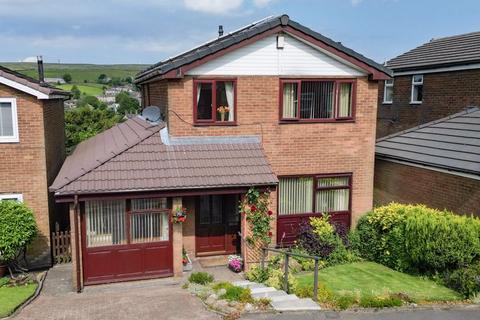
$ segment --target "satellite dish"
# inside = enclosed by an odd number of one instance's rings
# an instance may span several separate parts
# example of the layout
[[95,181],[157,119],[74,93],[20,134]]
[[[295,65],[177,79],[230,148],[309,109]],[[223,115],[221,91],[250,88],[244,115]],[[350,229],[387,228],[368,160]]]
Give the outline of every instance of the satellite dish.
[[149,106],[145,108],[144,108],[142,112],[142,117],[146,120],[152,122],[157,122],[161,120],[161,112],[159,107],[155,106]]

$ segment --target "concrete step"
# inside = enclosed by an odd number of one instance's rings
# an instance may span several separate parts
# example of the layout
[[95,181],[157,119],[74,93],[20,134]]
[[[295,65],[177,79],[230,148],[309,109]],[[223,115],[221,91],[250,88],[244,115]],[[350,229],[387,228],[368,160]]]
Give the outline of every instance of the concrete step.
[[262,287],[251,288],[251,294],[255,294],[269,292],[273,292],[278,290],[272,287],[264,287],[266,286]]
[[294,294],[288,294],[290,295],[285,295],[275,296],[270,298],[272,302],[288,301],[292,301],[301,300]]
[[247,287],[247,286],[252,284],[255,283],[247,280],[242,280],[240,281],[234,281],[232,284],[236,286],[243,287]]
[[277,291],[262,292],[254,294],[252,294],[252,297],[256,299],[263,298],[272,298],[278,296],[286,296],[287,294],[286,292],[277,290]]
[[303,299],[294,300],[276,301],[272,301],[271,304],[273,308],[277,311],[298,311],[321,310],[320,306],[311,299],[307,298],[303,298]]

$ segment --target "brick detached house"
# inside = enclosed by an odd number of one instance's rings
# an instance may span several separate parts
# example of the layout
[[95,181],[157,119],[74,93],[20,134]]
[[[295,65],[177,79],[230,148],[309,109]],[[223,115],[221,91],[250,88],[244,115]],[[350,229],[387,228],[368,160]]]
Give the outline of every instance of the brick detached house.
[[[378,81],[390,78],[388,69],[282,15],[265,19],[213,40],[184,53],[154,65],[137,75],[135,82],[142,87],[143,106],[159,106],[164,121],[146,115],[133,118],[79,145],[65,163],[51,188],[59,202],[69,203],[74,246],[75,281],[78,289],[87,284],[163,276],[182,276],[182,246],[193,257],[213,256],[234,253],[242,254],[247,266],[258,258],[255,251],[242,241],[248,231],[245,216],[238,211],[238,202],[251,186],[271,191],[271,209],[274,213],[272,245],[287,245],[295,240],[297,227],[302,220],[328,212],[334,221],[350,227],[364,213],[372,208],[374,149]],[[189,214],[184,224],[171,224],[170,211],[184,206]]]
[[0,66],[0,188],[0,201],[15,200],[25,202],[34,212],[39,232],[38,236],[27,251],[27,261],[29,267],[42,267],[51,265],[50,235],[52,227],[55,203],[53,198],[53,194],[49,194],[48,187],[54,180],[63,162],[65,155],[64,141],[65,137],[63,100],[68,97],[69,93],[55,88],[31,78]]
[[472,105],[480,106],[480,31],[461,35],[435,39],[396,57],[387,62],[386,66],[393,71],[393,78],[381,82],[379,86],[377,130],[377,138],[379,138],[457,113]]
[[447,209],[459,214],[473,214],[480,217],[480,109],[475,107],[450,116],[379,139],[376,145],[375,180],[375,189],[374,193],[375,204],[386,204],[392,201],[403,203],[422,203],[434,208]]

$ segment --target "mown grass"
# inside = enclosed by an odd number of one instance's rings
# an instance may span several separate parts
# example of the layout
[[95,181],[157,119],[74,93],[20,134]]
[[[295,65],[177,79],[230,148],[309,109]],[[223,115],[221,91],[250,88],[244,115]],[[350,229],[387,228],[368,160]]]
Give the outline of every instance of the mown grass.
[[9,315],[20,305],[33,295],[38,285],[39,284],[34,283],[18,286],[12,286],[14,287],[4,286],[0,287],[0,318],[5,317]]
[[[355,263],[333,266],[320,270],[319,275],[319,282],[321,283],[336,296],[357,295],[361,297],[382,296],[390,294],[402,293],[407,295],[412,299],[418,302],[425,301],[447,301],[462,300],[461,296],[456,292],[428,279],[399,272],[379,264],[371,262],[359,262]],[[313,273],[297,275],[300,286],[308,286],[313,284]]]
[[94,96],[102,95],[103,93],[103,85],[95,84],[63,84],[59,85],[56,85],[56,87],[60,88],[66,91],[71,91],[73,85],[76,85],[78,89],[82,92],[82,94]]

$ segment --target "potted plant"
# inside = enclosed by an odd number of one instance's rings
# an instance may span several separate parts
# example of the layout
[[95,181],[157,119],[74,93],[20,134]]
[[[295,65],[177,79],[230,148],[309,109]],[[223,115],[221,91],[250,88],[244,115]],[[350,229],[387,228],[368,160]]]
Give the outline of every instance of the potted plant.
[[187,216],[187,212],[186,208],[182,207],[177,207],[172,213],[172,222],[175,223],[182,223],[186,221]]
[[221,121],[225,121],[225,116],[229,111],[229,107],[227,106],[220,106],[217,108],[217,112],[221,113],[220,114]]
[[183,271],[191,271],[193,267],[192,264],[192,262],[189,257],[184,247],[182,250],[182,257]]
[[240,256],[236,255],[230,255],[228,258],[228,268],[234,272],[238,273],[242,271],[243,267],[243,260]]

